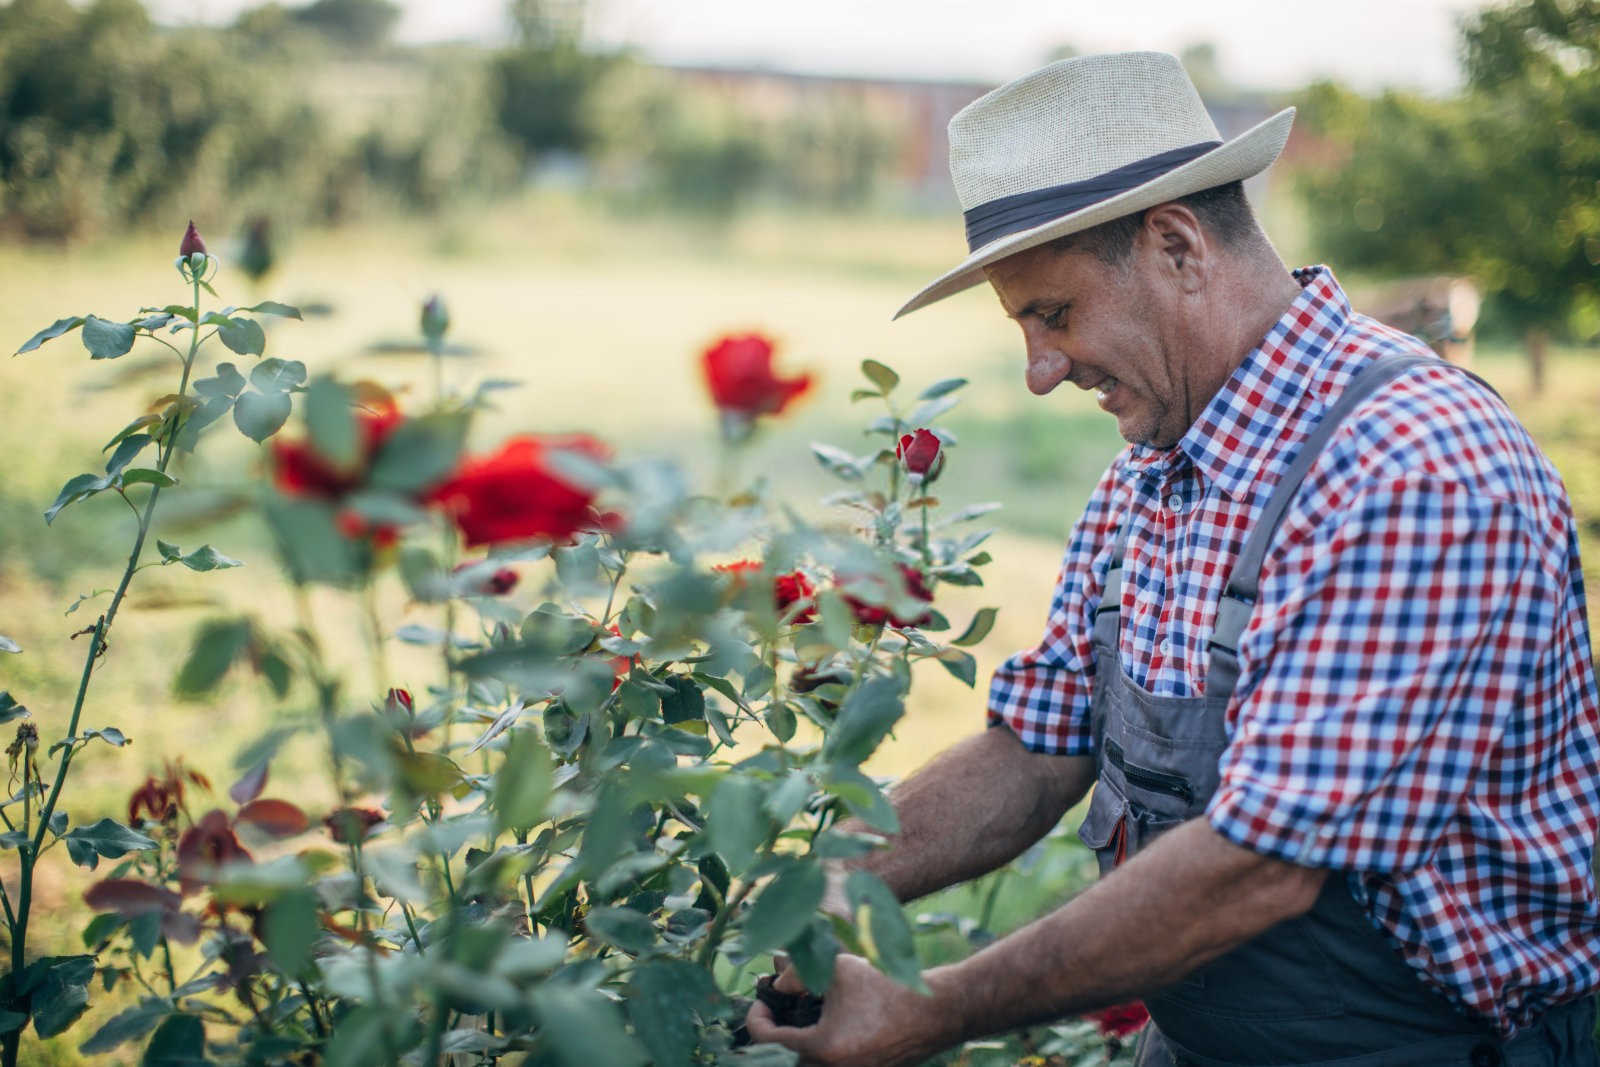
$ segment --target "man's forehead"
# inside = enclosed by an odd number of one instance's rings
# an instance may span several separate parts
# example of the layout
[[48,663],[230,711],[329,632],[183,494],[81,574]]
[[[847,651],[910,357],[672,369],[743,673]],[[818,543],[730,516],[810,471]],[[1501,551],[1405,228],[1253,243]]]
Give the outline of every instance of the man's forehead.
[[1065,256],[1060,252],[1047,246],[1040,246],[1016,253],[983,267],[983,271],[1008,315],[1017,318],[1037,311],[1042,307],[1057,304],[1066,296],[1067,280],[1061,261]]

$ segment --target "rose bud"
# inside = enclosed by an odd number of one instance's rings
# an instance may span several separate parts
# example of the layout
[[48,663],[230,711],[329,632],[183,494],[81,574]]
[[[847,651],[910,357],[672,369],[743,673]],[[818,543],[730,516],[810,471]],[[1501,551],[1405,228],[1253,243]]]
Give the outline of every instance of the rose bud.
[[197,229],[194,221],[190,220],[180,245],[180,256],[189,257],[196,253],[204,255],[209,253],[206,246]]
[[943,469],[942,443],[940,438],[929,430],[919,428],[912,434],[903,435],[898,443],[896,453],[909,473],[926,481],[933,481]]
[[[464,591],[485,596],[496,596],[505,595],[515,588],[519,581],[519,574],[514,569],[502,567],[497,569],[490,574],[475,580],[474,586]],[[480,563],[468,562],[457,565],[451,573],[458,574],[469,569],[482,568]]]
[[373,827],[385,820],[385,814],[370,807],[349,806],[335,809],[326,816],[322,822],[334,841],[341,844],[350,844],[362,842],[369,836]]
[[430,296],[422,306],[420,316],[420,327],[425,338],[432,342],[438,342],[448,329],[450,324],[450,317],[448,308],[437,293]]
[[403,710],[408,714],[414,713],[414,704],[412,696],[407,689],[397,687],[389,689],[386,698],[386,703],[389,709],[394,711]]

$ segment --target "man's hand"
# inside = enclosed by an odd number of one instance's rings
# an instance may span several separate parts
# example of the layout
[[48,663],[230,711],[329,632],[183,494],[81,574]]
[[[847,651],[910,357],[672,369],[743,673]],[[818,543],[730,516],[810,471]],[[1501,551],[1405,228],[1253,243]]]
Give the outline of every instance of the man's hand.
[[[833,982],[828,991],[820,1021],[813,1027],[797,1028],[777,1025],[768,1006],[758,1000],[747,1014],[746,1025],[752,1041],[778,1043],[798,1052],[805,1067],[893,1067],[916,1064],[961,1040],[957,1012],[940,995],[937,983],[931,996],[914,992],[878,971],[864,958],[841,953],[836,959]],[[805,990],[791,966],[780,960],[777,987],[782,992],[799,993]]]

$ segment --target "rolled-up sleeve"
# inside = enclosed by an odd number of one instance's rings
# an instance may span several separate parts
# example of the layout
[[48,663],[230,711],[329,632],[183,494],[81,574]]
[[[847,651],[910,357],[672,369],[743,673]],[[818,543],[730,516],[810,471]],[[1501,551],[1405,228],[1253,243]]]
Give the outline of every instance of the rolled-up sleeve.
[[1445,827],[1460,816],[1464,796],[1522,706],[1522,693],[1544,643],[1554,634],[1563,590],[1534,547],[1540,541],[1516,506],[1422,471],[1372,483],[1319,519],[1288,536],[1290,546],[1265,575],[1257,610],[1240,642],[1241,677],[1227,713],[1232,738],[1220,761],[1221,780],[1205,814],[1221,835],[1252,850],[1308,866],[1387,873],[1409,871],[1427,862]]
[[1009,657],[992,675],[988,704],[988,721],[991,726],[1006,726],[1033,752],[1060,755],[1092,755],[1093,737],[1090,722],[1091,687],[1095,668],[1092,646],[1093,616],[1104,581],[1095,561],[1109,550],[1114,528],[1112,501],[1119,484],[1117,463],[1112,464],[1100,481],[1072,531],[1055,588],[1043,637],[1038,645]]

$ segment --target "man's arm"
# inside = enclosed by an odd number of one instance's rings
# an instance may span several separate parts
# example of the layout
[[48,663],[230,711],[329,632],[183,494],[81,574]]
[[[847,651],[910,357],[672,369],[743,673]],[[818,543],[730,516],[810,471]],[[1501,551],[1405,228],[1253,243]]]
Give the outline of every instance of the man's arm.
[[[1054,827],[1068,809],[1084,796],[1096,775],[1091,757],[1051,756],[1029,752],[1008,728],[994,727],[952,746],[893,790],[890,797],[900,821],[900,831],[890,839],[890,846],[847,864],[880,876],[900,900],[907,901],[989,872],[1012,859]],[[843,907],[835,892],[829,908]],[[843,878],[834,878],[836,891]],[[848,828],[865,829],[858,822]]]
[[923,996],[899,985],[856,956],[841,956],[820,1022],[807,1029],[776,1027],[768,1010],[758,1002],[746,1020],[753,1040],[779,1042],[801,1052],[806,1062],[838,1067],[907,1065],[966,1040],[1113,1004],[1167,985],[1273,925],[1310,910],[1328,873],[1252,853],[1222,838],[1204,819],[1194,819],[1164,836],[1144,852],[1054,912],[959,963],[924,972],[933,995]]

